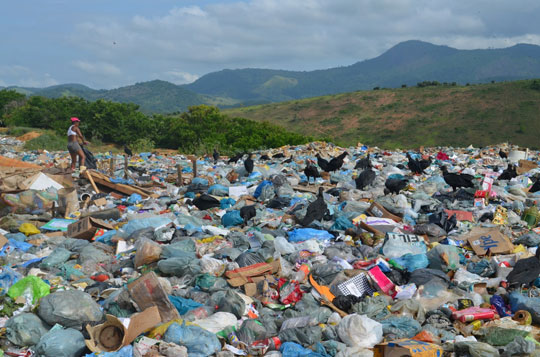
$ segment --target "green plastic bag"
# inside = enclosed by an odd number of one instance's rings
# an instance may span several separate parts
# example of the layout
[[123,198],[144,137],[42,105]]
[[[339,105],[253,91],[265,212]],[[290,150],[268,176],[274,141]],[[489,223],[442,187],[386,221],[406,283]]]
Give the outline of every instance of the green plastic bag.
[[27,291],[31,292],[32,296],[32,303],[34,304],[42,298],[50,293],[50,286],[38,277],[34,276],[28,276],[20,280],[10,287],[7,294],[13,299],[15,299],[20,296],[23,296]]

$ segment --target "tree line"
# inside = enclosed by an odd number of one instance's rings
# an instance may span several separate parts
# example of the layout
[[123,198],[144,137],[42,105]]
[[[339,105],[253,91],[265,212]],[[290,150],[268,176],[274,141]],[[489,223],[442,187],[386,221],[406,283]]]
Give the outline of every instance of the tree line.
[[104,100],[90,101],[77,97],[46,98],[39,96],[27,97],[14,90],[0,90],[0,122],[1,126],[28,127],[53,130],[59,135],[65,135],[71,123],[69,117],[77,117],[81,119],[80,128],[88,139],[129,146],[138,141],[152,142],[155,147],[179,150],[186,153],[200,153],[211,152],[213,148],[217,148],[223,153],[230,153],[290,145],[298,145],[314,140],[313,138],[290,132],[279,126],[266,122],[257,122],[242,118],[232,118],[220,112],[217,107],[202,105],[190,107],[188,111],[177,115],[146,115],[139,111],[139,105],[128,103],[117,103]]

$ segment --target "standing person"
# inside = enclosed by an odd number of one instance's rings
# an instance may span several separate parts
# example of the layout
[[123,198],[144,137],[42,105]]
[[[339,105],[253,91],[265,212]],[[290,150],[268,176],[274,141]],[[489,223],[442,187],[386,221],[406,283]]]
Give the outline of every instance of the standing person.
[[71,166],[71,170],[74,171],[76,167],[77,157],[79,155],[79,167],[84,166],[85,161],[86,157],[79,143],[78,139],[80,138],[84,144],[89,144],[84,137],[79,127],[80,121],[77,117],[72,117],[71,120],[72,124],[69,128],[67,132],[68,138],[68,150],[72,160]]

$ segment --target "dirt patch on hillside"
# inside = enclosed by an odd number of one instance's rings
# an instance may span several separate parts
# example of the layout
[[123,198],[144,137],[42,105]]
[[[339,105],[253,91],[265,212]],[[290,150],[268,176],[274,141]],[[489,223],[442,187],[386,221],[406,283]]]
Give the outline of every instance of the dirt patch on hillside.
[[17,140],[26,142],[27,141],[34,139],[42,135],[42,133],[33,131],[32,131],[18,137],[17,136]]

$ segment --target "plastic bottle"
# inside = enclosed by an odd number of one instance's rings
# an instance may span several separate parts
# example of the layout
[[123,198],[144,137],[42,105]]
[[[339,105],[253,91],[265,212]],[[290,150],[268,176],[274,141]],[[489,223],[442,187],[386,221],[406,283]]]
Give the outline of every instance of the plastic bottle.
[[301,283],[305,282],[306,279],[309,274],[310,270],[310,266],[307,264],[302,264],[299,268],[297,272],[293,275],[293,279],[292,280],[297,282],[301,284]]
[[523,217],[523,220],[527,223],[529,227],[533,227],[537,225],[539,212],[537,205],[536,207],[536,201],[535,204],[525,210]]
[[281,343],[280,339],[276,335],[276,337],[267,338],[253,342],[249,347],[249,353],[256,356],[263,356],[268,351],[277,351],[281,347]]

